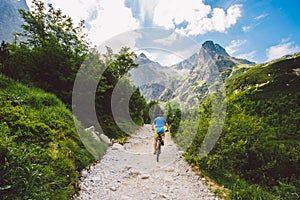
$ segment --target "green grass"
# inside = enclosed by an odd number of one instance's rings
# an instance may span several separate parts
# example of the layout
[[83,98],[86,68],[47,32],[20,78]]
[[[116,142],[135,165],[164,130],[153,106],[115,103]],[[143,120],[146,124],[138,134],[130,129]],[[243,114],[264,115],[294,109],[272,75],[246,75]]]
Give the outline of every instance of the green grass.
[[[55,95],[47,93],[37,88],[30,88],[0,74],[0,81],[0,170],[0,195],[1,199],[68,199],[78,191],[79,187],[79,172],[97,159],[94,157],[100,157],[105,150],[105,146],[101,143],[88,139],[92,136],[83,130],[83,126],[76,130],[73,119],[73,115],[59,99]],[[82,142],[82,138],[87,141]],[[90,152],[86,149],[89,148]]]
[[[274,200],[272,199],[292,200],[299,199],[300,191],[300,169],[299,165],[300,159],[299,153],[300,149],[300,123],[300,106],[299,102],[300,96],[300,78],[298,72],[300,65],[300,53],[289,58],[284,58],[268,63],[251,67],[247,70],[236,73],[228,78],[226,84],[226,119],[220,137],[212,150],[206,157],[199,157],[200,148],[207,133],[209,125],[214,122],[210,116],[212,108],[211,102],[209,98],[202,102],[199,109],[200,117],[197,121],[191,116],[185,119],[181,124],[182,130],[179,134],[184,138],[189,138],[191,134],[189,130],[191,126],[196,123],[199,127],[193,141],[185,154],[185,159],[192,165],[197,167],[213,179],[217,184],[222,185],[231,190],[228,199],[259,199]],[[178,146],[184,141],[180,140]]]

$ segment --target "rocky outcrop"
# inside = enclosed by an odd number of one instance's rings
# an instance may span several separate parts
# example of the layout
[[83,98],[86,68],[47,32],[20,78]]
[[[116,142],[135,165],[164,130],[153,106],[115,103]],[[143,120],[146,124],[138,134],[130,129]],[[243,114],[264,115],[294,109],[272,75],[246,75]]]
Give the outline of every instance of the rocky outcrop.
[[102,134],[98,133],[100,132],[95,131],[95,127],[93,126],[90,127],[85,129],[85,131],[87,131],[91,132],[94,139],[99,142],[101,141],[109,145],[112,145],[112,143],[110,139],[106,135]]

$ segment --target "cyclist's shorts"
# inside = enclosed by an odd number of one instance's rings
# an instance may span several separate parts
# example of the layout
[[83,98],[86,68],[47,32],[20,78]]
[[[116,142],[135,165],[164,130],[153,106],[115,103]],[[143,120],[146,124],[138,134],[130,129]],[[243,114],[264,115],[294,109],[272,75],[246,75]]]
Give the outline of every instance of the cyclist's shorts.
[[164,135],[165,133],[165,128],[163,127],[159,128],[155,128],[154,133],[154,138],[157,138],[159,134],[160,135]]

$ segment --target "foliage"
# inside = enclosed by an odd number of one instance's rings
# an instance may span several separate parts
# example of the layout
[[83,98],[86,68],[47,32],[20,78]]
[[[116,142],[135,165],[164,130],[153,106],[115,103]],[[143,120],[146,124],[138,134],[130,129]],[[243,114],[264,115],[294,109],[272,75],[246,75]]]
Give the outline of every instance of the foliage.
[[170,127],[171,133],[173,138],[175,136],[178,131],[180,125],[181,115],[181,111],[178,105],[174,104],[172,104],[169,102],[168,101],[166,105],[167,111],[167,115],[166,119]]
[[[96,99],[96,110],[99,122],[102,128],[110,137],[115,138],[122,137],[126,136],[127,131],[132,131],[131,127],[126,128],[126,133],[122,132],[119,127],[116,123],[112,111],[112,96],[114,92],[118,95],[118,102],[115,102],[116,104],[123,105],[123,108],[114,108],[115,110],[119,110],[118,114],[122,119],[122,115],[127,115],[132,117],[133,121],[139,125],[143,125],[143,109],[146,105],[146,101],[141,95],[140,93],[127,78],[127,72],[131,69],[137,67],[137,64],[134,63],[134,59],[136,56],[134,52],[129,52],[129,48],[123,46],[117,55],[109,48],[107,48],[107,53],[103,55],[104,59],[103,58],[105,69],[102,75],[103,81],[99,84],[97,88]],[[128,103],[129,104],[124,104],[124,101]]]
[[[147,104],[137,88],[133,87],[127,77],[127,72],[137,66],[134,62],[135,54],[125,47],[116,54],[109,47],[106,54],[100,55],[96,50],[89,47],[89,43],[85,41],[85,36],[82,31],[84,21],[75,28],[72,19],[63,14],[61,10],[55,10],[50,3],[47,8],[41,1],[33,0],[33,10],[29,12],[23,10],[19,11],[25,22],[22,26],[23,32],[17,34],[12,44],[2,42],[0,50],[0,133],[0,171],[0,195],[2,199],[67,199],[78,190],[78,173],[97,158],[101,157],[106,149],[106,145],[96,141],[91,133],[84,131],[83,127],[100,124],[105,133],[111,138],[121,141],[125,140],[127,136],[116,124],[112,112],[111,100],[114,89],[118,83],[122,83],[123,87],[122,94],[131,94],[128,107],[129,115],[137,125],[143,125]],[[77,76],[82,76],[80,84],[81,90],[73,94],[72,90]],[[73,113],[79,119],[75,119],[76,129],[74,123],[74,117],[70,111],[71,105],[81,108]],[[72,95],[85,99],[90,99],[86,102],[72,102]],[[26,84],[29,88],[14,81],[10,78]],[[77,73],[81,68],[85,69],[83,74]],[[96,107],[96,118],[90,117],[90,113],[95,114]],[[89,87],[95,83],[95,91]],[[125,101],[122,96],[119,101]],[[95,106],[91,109],[90,103]],[[49,94],[43,91],[54,93]]]
[[76,28],[73,24],[72,19],[62,14],[62,10],[55,10],[50,3],[47,10],[45,5],[41,1],[33,0],[34,7],[33,11],[20,10],[19,12],[24,20],[24,24],[22,26],[23,32],[17,34],[17,39],[10,45],[2,45],[1,53],[9,52],[9,55],[6,54],[1,60],[2,67],[0,71],[8,76],[26,83],[33,83],[37,86],[55,94],[66,103],[70,106],[71,102],[71,94],[74,80],[77,72],[88,51],[88,43],[84,40],[86,35],[82,34],[83,21]]
[[[199,155],[201,145],[207,133],[209,126],[213,123],[211,113],[212,115],[211,99],[207,98],[200,106],[200,120],[196,122],[192,115],[181,123],[183,127],[182,138],[189,137],[189,125],[196,123],[200,126],[194,139],[185,155],[186,160],[192,164],[198,166],[209,174],[219,182],[232,190],[231,195],[231,199],[296,199],[300,193],[299,188],[300,170],[299,166],[300,158],[299,154],[300,150],[300,127],[299,123],[300,119],[300,109],[299,105],[300,94],[299,90],[300,78],[297,74],[300,64],[300,55],[294,57],[279,60],[274,62],[256,66],[236,74],[227,79],[226,86],[227,92],[226,97],[227,107],[226,120],[220,138],[212,150],[209,155],[203,157]],[[179,140],[179,144],[185,141]]]
[[135,123],[141,126],[145,123],[144,120],[145,113],[147,112],[147,103],[145,99],[141,94],[138,88],[137,89],[136,88],[132,94],[130,101],[129,107],[130,113],[130,115]]
[[[90,164],[95,159],[86,149],[81,141],[78,133],[74,127],[73,117],[71,112],[67,110],[64,104],[52,94],[48,94],[39,89],[26,87],[2,75],[0,77],[0,138],[1,142],[0,147],[0,193],[1,199],[65,199],[70,198],[78,189],[79,177],[79,172]],[[101,149],[101,144],[98,142],[99,150],[103,154],[104,149]],[[89,134],[82,129],[82,134]]]
[[[82,88],[87,89],[76,96],[81,99],[85,97],[94,97],[96,92],[95,103],[97,120],[89,115],[94,115],[94,108],[90,109],[91,102],[81,103],[79,112],[75,113],[84,126],[95,126],[100,131],[99,122],[101,127],[108,136],[116,138],[125,136],[125,133],[120,130],[114,121],[111,109],[111,98],[114,88],[121,78],[125,78],[129,70],[137,66],[134,62],[135,54],[125,47],[120,50],[116,55],[109,47],[106,54],[100,55],[95,49],[89,48],[89,44],[85,40],[85,36],[82,30],[84,23],[83,21],[76,28],[71,19],[62,13],[60,9],[56,10],[50,3],[47,8],[44,3],[37,0],[33,1],[34,6],[32,11],[19,10],[24,21],[23,27],[23,32],[17,34],[17,39],[11,44],[2,43],[0,51],[1,60],[0,71],[6,75],[29,85],[34,85],[47,91],[53,93],[71,108],[74,83],[79,69],[86,68],[81,80]],[[128,93],[134,90],[133,94],[130,101],[130,114],[135,122],[139,125],[143,124],[143,110],[146,105],[144,98],[140,95],[139,91],[131,85],[128,85],[124,93]],[[91,91],[90,87],[94,82],[97,86],[96,91]]]
[[[74,113],[83,124],[87,126],[94,125],[98,130],[102,129],[105,134],[112,138],[126,137],[126,134],[118,126],[115,121],[115,117],[119,117],[121,121],[129,115],[137,125],[142,125],[144,122],[144,114],[147,104],[144,98],[140,93],[138,89],[134,87],[127,77],[127,72],[131,69],[138,66],[134,62],[135,54],[129,51],[129,48],[124,47],[116,55],[109,47],[106,54],[101,54],[94,49],[91,50],[81,67],[77,75],[77,79],[79,79],[78,90],[73,91],[73,105],[78,108]],[[114,117],[112,109],[114,109],[119,115]],[[90,106],[91,103],[95,103],[95,112],[94,108]],[[97,119],[93,118],[94,111],[95,113],[96,111]],[[113,93],[116,99],[112,101]],[[128,130],[132,130],[132,126],[130,126]]]
[[155,118],[160,113],[162,113],[162,110],[160,106],[159,107],[159,102],[154,100],[151,100],[151,101],[147,103],[146,109],[145,109],[146,111],[144,115],[145,123],[151,124]]

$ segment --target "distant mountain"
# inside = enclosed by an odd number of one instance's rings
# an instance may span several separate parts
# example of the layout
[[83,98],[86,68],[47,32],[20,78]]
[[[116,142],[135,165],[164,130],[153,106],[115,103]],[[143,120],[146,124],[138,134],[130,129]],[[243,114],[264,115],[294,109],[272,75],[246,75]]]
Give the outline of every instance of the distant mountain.
[[185,69],[190,70],[196,66],[197,64],[198,57],[198,53],[196,53],[194,54],[188,58],[186,60],[182,61],[181,62],[171,66],[171,68],[178,69],[176,70],[181,70]]
[[214,44],[213,41],[207,41],[203,43],[202,46],[203,49],[207,50],[210,55],[214,56],[216,55],[229,56],[225,49],[218,44]]
[[250,66],[255,64],[249,61],[235,58],[230,56],[223,47],[218,44],[216,44],[212,41],[205,41],[202,45],[198,53],[193,54],[193,55],[177,64],[168,67],[162,66],[158,63],[150,60],[143,54],[139,55],[135,62],[140,65],[139,67],[131,71],[131,79],[135,85],[139,87],[141,92],[146,98],[148,100],[172,101],[173,100],[181,102],[189,107],[204,96],[210,91],[210,85],[214,84],[217,78],[219,82],[223,81],[233,73],[235,67],[240,66]]
[[170,86],[170,83],[174,82],[174,80],[179,78],[183,78],[186,73],[187,72],[183,73],[176,69],[160,65],[158,62],[151,61],[143,52],[136,58],[135,63],[139,64],[139,67],[131,70],[130,73],[130,78],[134,83],[134,85],[138,87],[143,95],[148,100],[160,99],[160,97],[165,90]]
[[26,0],[1,0],[0,3],[0,14],[1,12],[0,19],[0,41],[2,41],[11,42],[14,38],[13,32],[20,32],[21,30],[20,26],[23,22],[22,18],[21,17],[18,12],[18,9],[30,10],[29,9],[26,3]]
[[207,41],[202,44],[202,47],[197,55],[197,59],[194,67],[190,69],[189,75],[176,86],[176,89],[170,97],[169,99],[175,100],[180,102],[188,107],[191,107],[197,104],[198,101],[204,98],[207,94],[212,92],[216,89],[212,88],[218,83],[222,84],[228,76],[229,77],[233,72],[235,67],[244,65],[247,66],[254,64],[249,61],[245,60],[237,59],[233,57],[229,56],[225,49],[218,44],[213,43],[213,41]]
[[141,86],[150,82],[152,83],[157,82],[160,80],[163,80],[166,76],[167,78],[167,68],[163,66],[162,66],[157,62],[152,61],[149,59],[147,57],[144,53],[142,53],[136,58],[135,62],[140,66],[130,71],[131,77],[134,81],[136,86]]

